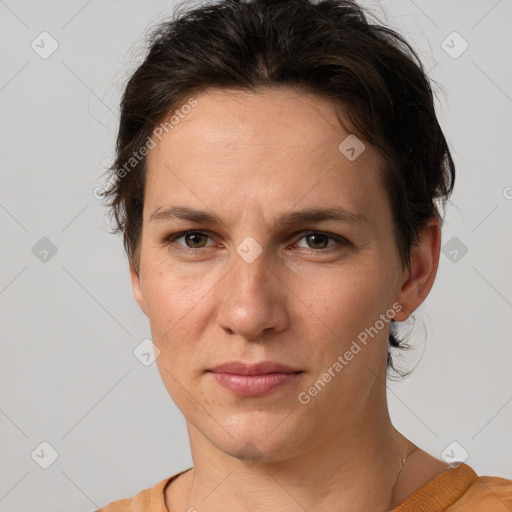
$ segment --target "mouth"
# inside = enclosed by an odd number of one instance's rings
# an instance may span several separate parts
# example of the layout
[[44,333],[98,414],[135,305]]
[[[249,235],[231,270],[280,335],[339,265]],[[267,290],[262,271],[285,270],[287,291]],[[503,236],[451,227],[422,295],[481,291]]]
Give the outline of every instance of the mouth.
[[302,371],[281,363],[272,361],[263,361],[250,364],[239,361],[225,362],[207,370],[216,373],[226,373],[240,375],[247,375],[251,376],[258,375],[276,373],[283,373],[290,374]]
[[299,377],[304,372],[282,373],[272,373],[253,375],[239,375],[230,373],[214,372],[210,372],[213,377],[219,384],[237,395],[246,396],[260,396],[265,395],[275,390],[291,383]]
[[207,371],[220,385],[237,395],[244,396],[262,396],[282,387],[292,383],[304,372],[293,368],[284,364],[270,361],[264,361],[254,364],[246,364],[239,361],[233,361],[216,366]]

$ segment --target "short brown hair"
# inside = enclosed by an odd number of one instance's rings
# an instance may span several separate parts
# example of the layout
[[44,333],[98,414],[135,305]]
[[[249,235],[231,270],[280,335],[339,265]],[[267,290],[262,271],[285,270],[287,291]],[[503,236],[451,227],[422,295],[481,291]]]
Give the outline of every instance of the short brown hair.
[[[455,168],[448,146],[436,116],[430,81],[417,54],[401,35],[387,27],[369,23],[362,8],[351,0],[224,0],[214,4],[201,6],[185,12],[159,24],[149,35],[149,51],[145,59],[129,79],[120,104],[121,115],[116,147],[116,160],[108,171],[113,179],[104,194],[115,222],[114,234],[123,231],[124,243],[131,267],[138,273],[139,268],[146,158],[138,153],[163,119],[193,95],[209,88],[232,88],[253,92],[267,87],[290,86],[326,98],[342,108],[351,125],[350,132],[378,148],[386,163],[381,180],[391,204],[395,240],[402,268],[410,266],[410,249],[417,243],[429,219],[435,216],[443,222],[435,202],[440,198],[443,204],[453,191]],[[407,349],[397,338],[393,320],[389,338],[390,346]],[[388,367],[395,368],[388,353]]]

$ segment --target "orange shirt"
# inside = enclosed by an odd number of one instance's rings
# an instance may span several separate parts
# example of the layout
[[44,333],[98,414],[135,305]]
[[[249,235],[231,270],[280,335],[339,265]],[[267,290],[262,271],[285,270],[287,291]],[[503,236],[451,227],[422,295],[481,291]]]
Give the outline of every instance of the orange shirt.
[[[463,462],[446,470],[434,478],[390,512],[512,512],[512,480],[497,477],[485,476],[478,476],[473,469]],[[113,502],[95,512],[175,512],[166,508],[164,497],[165,486],[188,469],[161,481],[152,487],[142,490],[130,499],[124,499]]]

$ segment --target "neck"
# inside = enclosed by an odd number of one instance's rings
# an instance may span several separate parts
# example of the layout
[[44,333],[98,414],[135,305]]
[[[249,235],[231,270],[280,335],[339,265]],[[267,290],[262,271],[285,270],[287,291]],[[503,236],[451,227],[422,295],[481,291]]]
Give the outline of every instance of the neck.
[[194,427],[187,422],[195,468],[183,475],[182,490],[178,496],[173,496],[172,510],[199,510],[203,512],[211,512],[230,509],[240,511],[268,510],[295,511],[303,509],[312,512],[330,510],[348,510],[358,512],[372,510],[385,512],[399,505],[394,494],[395,483],[404,457],[413,451],[414,445],[395,430],[390,421],[386,410],[382,421],[365,418],[356,424],[344,428],[330,437],[324,437],[321,442],[293,457],[270,460],[264,456],[255,460],[242,460],[219,450]]

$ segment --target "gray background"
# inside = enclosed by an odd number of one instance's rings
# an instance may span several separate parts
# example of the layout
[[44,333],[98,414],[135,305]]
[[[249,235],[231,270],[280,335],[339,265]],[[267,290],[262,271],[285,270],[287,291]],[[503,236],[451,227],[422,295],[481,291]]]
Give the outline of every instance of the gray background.
[[[0,206],[1,240],[0,305],[2,311],[0,357],[0,512],[92,510],[116,499],[126,498],[192,465],[184,419],[162,385],[155,363],[146,367],[132,352],[150,334],[148,322],[133,298],[120,236],[110,235],[105,211],[92,192],[112,160],[122,86],[143,55],[138,46],[146,29],[172,12],[172,1],[58,1],[0,0],[0,43],[1,173]],[[448,207],[440,266],[434,289],[410,325],[417,349],[402,362],[407,369],[419,363],[412,376],[401,383],[388,383],[389,406],[394,424],[407,437],[438,458],[454,440],[469,453],[466,463],[482,474],[512,478],[512,345],[510,340],[512,301],[511,241],[510,224],[512,209],[511,140],[512,82],[510,24],[512,20],[512,1],[394,1],[366,2],[383,21],[402,32],[417,49],[431,77],[443,86],[435,89],[440,122],[449,141],[457,167],[456,190]],[[44,59],[30,46],[33,41],[48,52],[51,40],[40,41],[44,30],[58,43],[57,51]],[[455,30],[470,44],[467,50],[455,59],[463,40],[448,38],[452,57],[442,47],[443,41]],[[52,455],[44,440],[56,450],[59,456],[46,470],[39,466]],[[49,243],[48,238],[58,251],[53,256]]]

